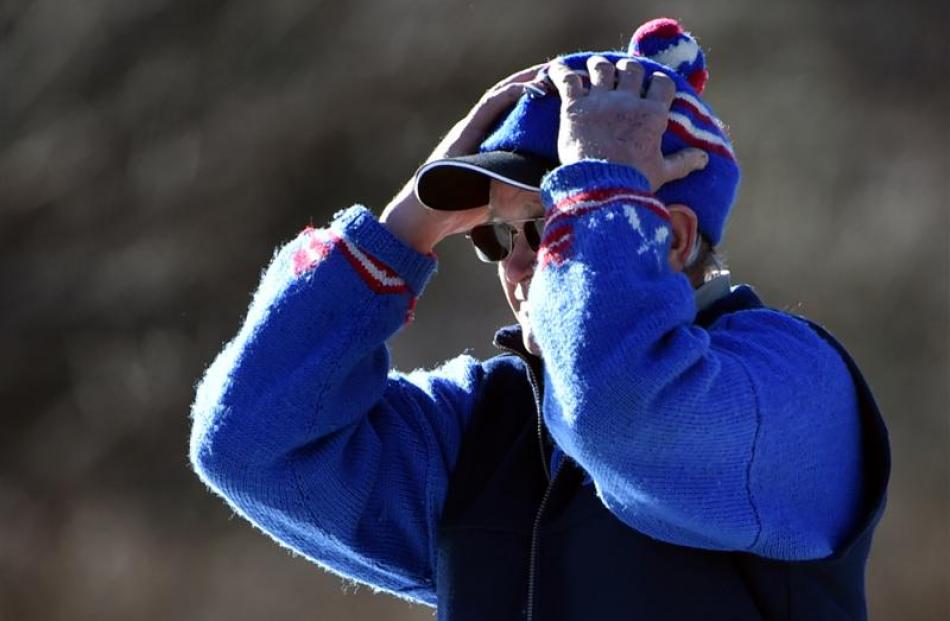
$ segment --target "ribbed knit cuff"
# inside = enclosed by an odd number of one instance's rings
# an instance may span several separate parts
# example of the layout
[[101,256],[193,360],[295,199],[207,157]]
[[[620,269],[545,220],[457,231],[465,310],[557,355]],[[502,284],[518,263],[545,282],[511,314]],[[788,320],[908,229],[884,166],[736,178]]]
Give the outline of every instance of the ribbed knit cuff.
[[[549,265],[559,266],[568,260],[584,255],[584,248],[600,257],[587,256],[584,260],[630,263],[632,256],[626,251],[616,254],[622,245],[616,244],[617,236],[604,234],[605,230],[597,224],[602,214],[607,214],[603,221],[610,221],[618,212],[624,216],[610,225],[613,230],[635,248],[639,262],[663,268],[665,259],[661,257],[670,237],[669,225],[670,215],[664,204],[650,191],[647,179],[635,168],[599,160],[584,160],[555,169],[542,180],[541,189],[546,219],[538,257],[538,265],[543,268]],[[600,234],[590,236],[589,231],[595,228],[600,229]],[[584,229],[575,229],[576,223],[585,223]],[[616,228],[620,222],[627,223],[621,228]],[[658,260],[647,260],[648,255]]]
[[362,250],[385,264],[402,277],[415,296],[420,295],[437,267],[437,261],[434,254],[421,254],[405,244],[379,223],[375,215],[363,205],[355,205],[335,214],[331,227]]
[[556,168],[543,178],[541,186],[542,198],[546,211],[568,196],[577,193],[619,188],[625,188],[650,194],[649,181],[635,168],[602,160],[581,160],[581,161]]

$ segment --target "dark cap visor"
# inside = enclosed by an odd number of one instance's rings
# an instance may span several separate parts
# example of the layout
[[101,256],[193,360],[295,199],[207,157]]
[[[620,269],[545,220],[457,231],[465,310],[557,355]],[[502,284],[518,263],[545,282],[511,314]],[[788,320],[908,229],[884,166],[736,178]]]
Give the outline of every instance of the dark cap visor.
[[431,209],[452,211],[469,209],[488,205],[490,180],[495,179],[525,190],[539,191],[542,177],[557,165],[532,156],[512,152],[495,151],[428,162],[418,169],[415,176],[415,193],[420,202]]

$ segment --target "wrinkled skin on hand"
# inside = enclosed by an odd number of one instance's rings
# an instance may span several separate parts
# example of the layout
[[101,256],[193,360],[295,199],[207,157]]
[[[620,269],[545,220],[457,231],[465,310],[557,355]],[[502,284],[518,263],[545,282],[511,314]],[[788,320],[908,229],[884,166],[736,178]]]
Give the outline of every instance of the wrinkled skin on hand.
[[568,164],[584,159],[600,159],[634,167],[647,178],[653,191],[667,182],[684,177],[694,170],[703,169],[709,158],[701,149],[688,148],[666,157],[661,153],[661,140],[666,129],[669,110],[677,88],[674,81],[664,73],[656,72],[652,74],[648,88],[643,89],[645,73],[641,64],[632,59],[622,59],[615,65],[603,56],[590,56],[587,62],[590,85],[586,85],[581,74],[558,61],[552,63],[548,74],[561,98],[561,109],[558,151],[561,164]]

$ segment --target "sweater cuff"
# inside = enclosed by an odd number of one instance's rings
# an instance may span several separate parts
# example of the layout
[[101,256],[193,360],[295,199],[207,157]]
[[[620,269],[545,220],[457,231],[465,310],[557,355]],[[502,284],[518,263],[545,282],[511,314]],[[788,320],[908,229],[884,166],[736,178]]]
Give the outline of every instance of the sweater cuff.
[[648,179],[635,168],[602,160],[582,160],[577,162],[559,167],[548,173],[543,179],[541,185],[542,200],[547,211],[551,209],[566,197],[583,192],[594,192],[610,189],[624,188],[651,195]]
[[435,254],[422,254],[408,246],[380,224],[374,214],[363,205],[354,205],[335,214],[330,227],[345,238],[389,267],[402,277],[414,296],[419,296],[438,266]]

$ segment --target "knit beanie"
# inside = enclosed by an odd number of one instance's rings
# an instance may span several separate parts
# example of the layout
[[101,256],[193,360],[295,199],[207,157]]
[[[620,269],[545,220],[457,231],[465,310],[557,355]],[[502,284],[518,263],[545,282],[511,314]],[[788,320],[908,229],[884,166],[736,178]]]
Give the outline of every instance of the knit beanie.
[[[676,93],[671,106],[667,129],[662,138],[661,150],[665,156],[691,146],[702,149],[709,155],[709,162],[703,170],[693,172],[684,178],[666,183],[655,194],[667,204],[685,204],[697,214],[699,231],[714,245],[721,241],[726,221],[735,198],[740,176],[737,160],[725,127],[701,97],[708,79],[705,57],[695,38],[671,18],[658,18],[645,23],[636,30],[626,51],[572,53],[559,58],[571,69],[586,71],[586,59],[599,54],[614,63],[623,58],[634,57],[644,68],[647,82],[655,70],[667,74],[676,83]],[[458,185],[459,175],[443,178],[451,183],[438,183],[440,169],[446,171],[455,164],[482,174],[487,197],[488,176],[505,180],[510,176],[514,185],[527,188],[539,187],[542,170],[553,168],[558,162],[557,142],[561,103],[556,91],[527,91],[489,133],[476,155],[432,162],[422,167],[417,174],[417,193],[425,204],[442,209],[454,208],[431,204],[437,201],[439,194],[428,189]],[[522,161],[547,163],[535,179],[501,172],[495,164],[484,165],[483,161],[494,162],[511,158],[519,169],[526,167]],[[466,192],[471,183],[465,180]]]

